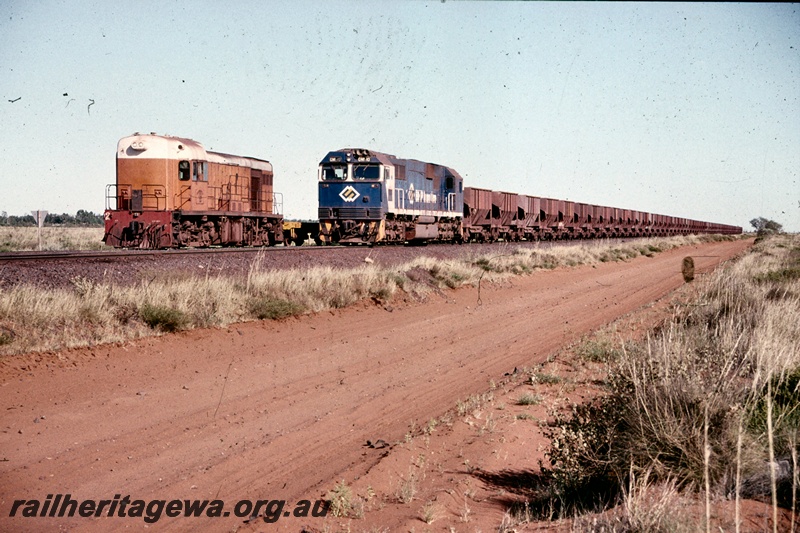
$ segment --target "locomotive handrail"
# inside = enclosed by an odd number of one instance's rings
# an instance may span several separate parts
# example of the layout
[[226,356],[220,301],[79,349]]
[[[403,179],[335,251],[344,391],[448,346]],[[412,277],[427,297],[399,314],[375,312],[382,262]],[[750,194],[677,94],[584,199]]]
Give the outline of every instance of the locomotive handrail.
[[120,187],[128,191],[126,199],[130,199],[130,185],[119,185],[114,183],[106,185],[105,210],[118,210],[121,203],[120,200]]
[[[255,213],[265,213],[277,215],[282,214],[283,200],[282,193],[273,192],[271,196],[264,198],[260,188],[257,192],[257,197],[253,199],[251,186],[240,182],[238,174],[233,174],[228,177],[228,182],[217,187],[209,186],[207,192],[207,196],[210,205],[214,206],[217,211],[247,211]],[[181,191],[180,197],[189,189]],[[185,200],[180,206],[184,204],[189,200]],[[238,202],[242,205],[234,205]]]
[[[180,191],[175,195],[175,210],[181,210],[185,205],[191,201],[191,186],[182,186]],[[184,199],[184,193],[188,191],[190,193],[188,198]]]
[[[106,187],[106,210],[130,210],[133,187],[131,184],[108,184]],[[141,208],[149,210],[165,210],[167,197],[164,190],[164,186],[159,184],[141,184],[143,204]]]
[[[159,184],[143,184],[142,189],[143,209],[162,210],[166,210],[166,196],[164,186]],[[150,202],[145,202],[145,200],[150,200]]]

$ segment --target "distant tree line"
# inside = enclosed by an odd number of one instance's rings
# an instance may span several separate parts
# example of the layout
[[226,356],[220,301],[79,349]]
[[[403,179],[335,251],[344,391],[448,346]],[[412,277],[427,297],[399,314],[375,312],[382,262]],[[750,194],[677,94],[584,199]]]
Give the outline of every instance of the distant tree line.
[[[45,217],[45,226],[101,226],[104,224],[103,215],[80,209],[75,215],[64,213],[60,214],[50,213]],[[24,227],[25,226],[36,226],[36,221],[32,215],[17,216],[13,215],[8,215],[4,210],[0,215],[0,226]]]

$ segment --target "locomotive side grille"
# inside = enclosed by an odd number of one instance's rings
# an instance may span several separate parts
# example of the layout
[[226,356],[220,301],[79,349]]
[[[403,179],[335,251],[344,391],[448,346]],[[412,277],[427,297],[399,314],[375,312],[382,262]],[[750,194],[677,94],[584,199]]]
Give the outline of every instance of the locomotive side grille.
[[370,208],[358,208],[352,207],[330,208],[324,207],[318,209],[318,217],[320,220],[325,219],[380,219],[382,215],[380,207]]
[[339,217],[346,219],[359,219],[368,218],[368,208],[360,208],[344,207],[339,209]]

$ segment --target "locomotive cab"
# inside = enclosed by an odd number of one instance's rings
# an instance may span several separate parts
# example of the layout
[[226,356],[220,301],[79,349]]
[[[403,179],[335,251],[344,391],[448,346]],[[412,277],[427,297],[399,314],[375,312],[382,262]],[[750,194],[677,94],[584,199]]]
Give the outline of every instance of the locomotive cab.
[[384,155],[360,149],[346,149],[329,153],[319,166],[318,174],[319,188],[319,217],[322,242],[363,243],[373,243],[381,239],[382,221],[386,208],[384,194],[386,178],[390,175],[389,164]]

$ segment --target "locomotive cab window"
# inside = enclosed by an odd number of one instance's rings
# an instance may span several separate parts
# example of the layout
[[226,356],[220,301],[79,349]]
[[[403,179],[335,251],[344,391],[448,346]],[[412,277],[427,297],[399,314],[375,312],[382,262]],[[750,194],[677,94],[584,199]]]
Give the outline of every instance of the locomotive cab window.
[[192,178],[194,182],[195,181],[203,182],[207,181],[206,165],[205,162],[194,162],[193,169],[193,174]]
[[347,166],[343,165],[322,165],[322,181],[342,181],[347,180]]
[[179,167],[178,165],[179,175],[179,181],[189,181],[190,177],[190,161],[179,161]]
[[353,175],[354,179],[359,180],[380,180],[380,165],[353,165]]

